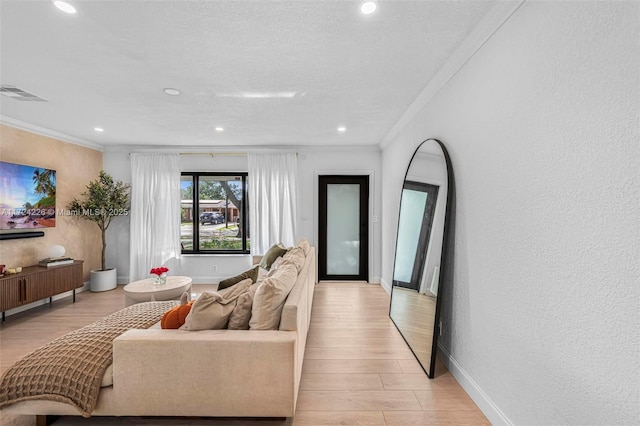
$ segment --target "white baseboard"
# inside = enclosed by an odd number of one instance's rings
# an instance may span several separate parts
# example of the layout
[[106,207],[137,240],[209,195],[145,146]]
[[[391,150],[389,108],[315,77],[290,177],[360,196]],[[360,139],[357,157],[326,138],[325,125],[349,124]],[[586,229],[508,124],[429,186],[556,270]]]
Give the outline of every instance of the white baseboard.
[[[7,317],[40,306],[49,304],[49,298],[45,298],[29,304],[21,306],[5,311],[5,316]],[[74,291],[68,291],[53,296],[52,301],[60,300],[67,297],[71,297]],[[83,286],[77,289],[76,290],[76,294],[90,289],[90,284],[88,281],[83,283]]]
[[375,276],[370,279],[369,283],[374,284],[380,284],[381,282],[381,277],[377,276]]
[[380,283],[383,289],[390,295],[391,293],[391,287],[381,276],[380,281]]
[[228,276],[193,276],[192,279],[192,284],[211,284],[218,283],[222,280],[223,280],[230,277]]
[[512,426],[513,424],[477,383],[452,356],[442,345],[438,344],[438,349],[440,357],[443,363],[465,391],[476,404],[491,423],[493,425],[501,425]]

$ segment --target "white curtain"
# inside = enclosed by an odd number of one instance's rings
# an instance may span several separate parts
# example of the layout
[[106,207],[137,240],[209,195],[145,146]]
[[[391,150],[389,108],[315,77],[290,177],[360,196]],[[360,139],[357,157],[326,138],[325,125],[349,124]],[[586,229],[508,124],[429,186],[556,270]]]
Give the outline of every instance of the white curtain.
[[266,253],[272,244],[281,242],[287,246],[291,246],[295,244],[296,222],[296,195],[297,173],[297,159],[295,153],[249,153],[248,158],[248,180],[250,223],[251,255],[260,255]]
[[132,180],[131,191],[130,244],[130,263],[129,280],[133,281],[148,277],[151,268],[163,265],[169,259],[180,256],[181,251],[180,240],[180,172],[179,155],[172,154],[132,153],[130,158],[131,162],[131,176]]

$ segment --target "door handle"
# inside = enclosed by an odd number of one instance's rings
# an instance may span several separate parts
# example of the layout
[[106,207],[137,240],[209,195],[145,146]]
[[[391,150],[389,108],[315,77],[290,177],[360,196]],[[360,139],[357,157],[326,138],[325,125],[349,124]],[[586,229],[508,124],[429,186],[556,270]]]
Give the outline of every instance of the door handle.
[[23,289],[22,285],[23,281],[21,278],[18,282],[19,284],[19,301],[22,302],[23,298]]

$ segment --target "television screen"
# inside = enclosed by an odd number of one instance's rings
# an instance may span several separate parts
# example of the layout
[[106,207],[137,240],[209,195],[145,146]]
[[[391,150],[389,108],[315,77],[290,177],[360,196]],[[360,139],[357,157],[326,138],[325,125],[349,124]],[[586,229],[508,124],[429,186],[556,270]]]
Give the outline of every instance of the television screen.
[[46,228],[55,226],[56,210],[56,171],[47,169],[5,162],[0,162],[0,230],[12,230]]

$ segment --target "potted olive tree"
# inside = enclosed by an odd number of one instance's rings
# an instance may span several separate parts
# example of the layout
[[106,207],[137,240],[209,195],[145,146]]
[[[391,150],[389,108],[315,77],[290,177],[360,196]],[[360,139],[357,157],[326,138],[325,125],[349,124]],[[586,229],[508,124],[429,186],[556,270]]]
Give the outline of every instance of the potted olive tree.
[[117,273],[116,268],[107,268],[105,259],[106,251],[106,242],[105,233],[112,220],[119,216],[128,215],[129,201],[129,185],[120,181],[116,181],[102,169],[98,178],[87,185],[87,191],[82,193],[80,199],[75,198],[69,203],[68,208],[73,215],[92,221],[98,226],[101,232],[102,253],[101,260],[101,270],[91,270],[91,291],[104,291],[116,288],[117,284]]

